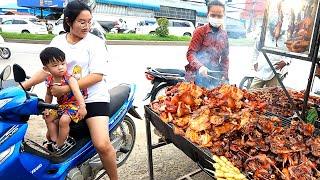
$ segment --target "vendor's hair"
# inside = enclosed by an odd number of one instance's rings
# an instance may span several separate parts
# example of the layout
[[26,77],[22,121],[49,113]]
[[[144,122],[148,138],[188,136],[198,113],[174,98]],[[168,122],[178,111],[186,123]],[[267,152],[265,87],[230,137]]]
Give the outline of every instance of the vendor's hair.
[[53,47],[48,47],[41,51],[40,56],[41,61],[43,65],[44,66],[45,66],[52,62],[64,62],[65,60],[65,53],[61,50],[59,48]]
[[213,0],[209,2],[208,1],[207,7],[208,13],[209,11],[211,8],[211,7],[216,6],[224,7],[223,8],[225,11],[225,5],[219,0]]
[[82,2],[78,0],[75,0],[68,3],[64,10],[64,14],[63,25],[64,29],[66,32],[70,32],[70,25],[72,25],[80,13],[85,10],[89,11],[91,14],[91,10],[89,6],[83,2]]

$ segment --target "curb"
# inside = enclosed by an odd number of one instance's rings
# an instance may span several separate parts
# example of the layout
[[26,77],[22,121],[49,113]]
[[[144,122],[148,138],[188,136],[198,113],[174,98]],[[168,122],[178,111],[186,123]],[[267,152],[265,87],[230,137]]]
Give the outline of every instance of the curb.
[[[107,45],[143,45],[162,46],[188,46],[190,42],[186,41],[145,41],[127,40],[107,40]],[[15,39],[6,39],[6,42],[20,43],[39,44],[50,44],[50,41],[52,40],[33,40]]]

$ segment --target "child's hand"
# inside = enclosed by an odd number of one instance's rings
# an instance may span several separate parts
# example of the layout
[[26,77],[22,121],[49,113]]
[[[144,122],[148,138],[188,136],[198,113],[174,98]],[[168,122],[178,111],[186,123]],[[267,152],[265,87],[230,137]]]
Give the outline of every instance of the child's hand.
[[49,116],[50,112],[49,114],[49,109],[45,109],[43,112],[43,119],[44,119],[48,118],[46,117]]
[[79,118],[79,119],[83,119],[87,113],[87,111],[85,107],[86,106],[80,106],[78,110],[77,115]]

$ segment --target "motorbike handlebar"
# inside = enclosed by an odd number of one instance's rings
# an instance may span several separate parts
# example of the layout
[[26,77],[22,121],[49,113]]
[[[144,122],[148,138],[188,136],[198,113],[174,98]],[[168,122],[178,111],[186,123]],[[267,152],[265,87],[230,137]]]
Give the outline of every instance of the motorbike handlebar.
[[57,110],[59,106],[58,104],[52,104],[46,103],[41,100],[38,102],[38,108],[41,112],[42,111],[45,109],[53,109]]

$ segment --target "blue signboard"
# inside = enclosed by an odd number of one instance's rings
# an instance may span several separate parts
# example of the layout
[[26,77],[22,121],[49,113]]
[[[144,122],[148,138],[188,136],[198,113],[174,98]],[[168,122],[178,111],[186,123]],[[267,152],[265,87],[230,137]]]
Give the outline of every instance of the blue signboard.
[[17,2],[18,6],[23,7],[48,7],[63,8],[64,6],[64,2],[67,0],[17,0]]

